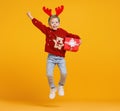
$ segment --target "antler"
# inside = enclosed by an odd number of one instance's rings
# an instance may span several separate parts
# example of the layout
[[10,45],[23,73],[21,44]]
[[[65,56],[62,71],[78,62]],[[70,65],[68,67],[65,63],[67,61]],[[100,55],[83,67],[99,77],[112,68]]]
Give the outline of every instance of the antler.
[[47,15],[51,16],[52,15],[51,11],[53,10],[46,8],[44,5],[43,10]]
[[63,11],[64,7],[62,4],[61,7],[59,7],[55,8],[56,14],[57,16]]

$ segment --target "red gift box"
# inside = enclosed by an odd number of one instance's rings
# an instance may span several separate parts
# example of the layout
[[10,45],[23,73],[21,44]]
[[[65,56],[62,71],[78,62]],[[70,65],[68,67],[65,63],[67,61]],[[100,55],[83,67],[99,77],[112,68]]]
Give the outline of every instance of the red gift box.
[[71,51],[75,52],[78,51],[80,44],[80,39],[67,37],[65,39],[64,46],[64,50]]

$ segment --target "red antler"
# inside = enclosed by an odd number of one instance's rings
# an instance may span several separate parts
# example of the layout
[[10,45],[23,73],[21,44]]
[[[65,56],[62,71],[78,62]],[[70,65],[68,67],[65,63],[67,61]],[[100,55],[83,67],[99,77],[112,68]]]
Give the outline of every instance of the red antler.
[[53,10],[46,8],[44,5],[43,10],[47,15],[51,16],[52,15],[51,11]]
[[57,16],[63,11],[64,7],[62,4],[61,7],[59,7],[55,8],[56,14]]

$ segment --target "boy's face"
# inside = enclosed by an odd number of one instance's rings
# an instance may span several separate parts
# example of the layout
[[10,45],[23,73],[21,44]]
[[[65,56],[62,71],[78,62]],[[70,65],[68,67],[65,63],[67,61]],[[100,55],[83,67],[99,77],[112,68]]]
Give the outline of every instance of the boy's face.
[[50,29],[57,30],[60,24],[59,20],[57,19],[59,18],[51,18],[49,22],[49,26],[52,28]]

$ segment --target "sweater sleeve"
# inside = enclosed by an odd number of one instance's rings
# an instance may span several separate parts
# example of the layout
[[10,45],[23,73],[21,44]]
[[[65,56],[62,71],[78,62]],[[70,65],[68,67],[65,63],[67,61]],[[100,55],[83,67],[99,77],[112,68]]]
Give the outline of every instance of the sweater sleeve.
[[43,22],[41,22],[35,18],[34,19],[33,17],[32,22],[40,31],[41,29],[41,33],[42,31],[45,35],[47,31],[47,27],[43,24],[41,23]]
[[77,39],[81,39],[80,36],[76,35],[77,34],[67,33],[67,37],[76,38]]
[[79,39],[81,39],[80,36],[79,36],[75,34],[70,33],[63,29],[62,30],[66,33],[66,37],[74,38]]

